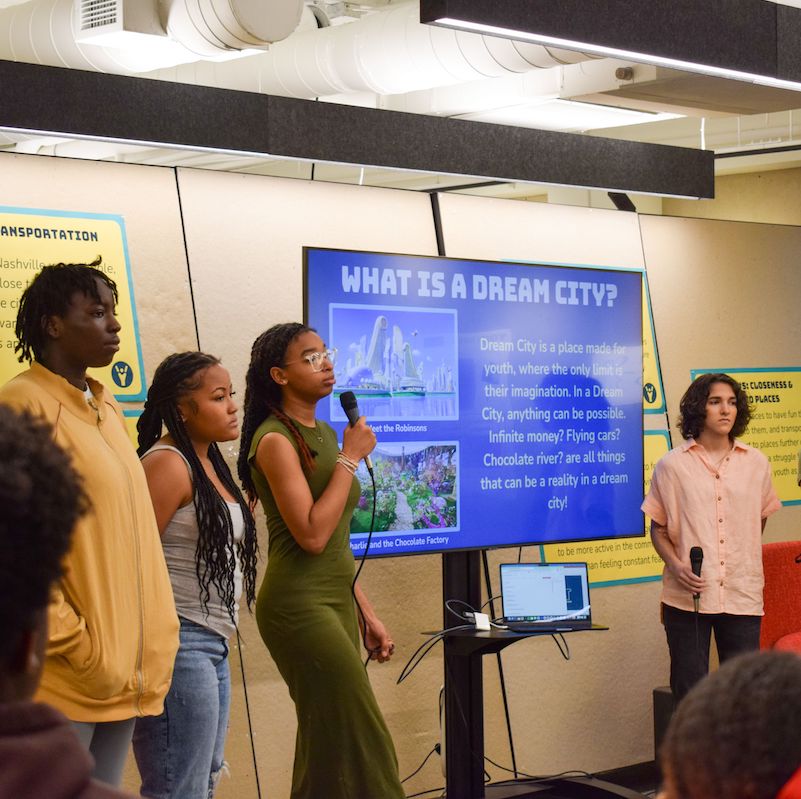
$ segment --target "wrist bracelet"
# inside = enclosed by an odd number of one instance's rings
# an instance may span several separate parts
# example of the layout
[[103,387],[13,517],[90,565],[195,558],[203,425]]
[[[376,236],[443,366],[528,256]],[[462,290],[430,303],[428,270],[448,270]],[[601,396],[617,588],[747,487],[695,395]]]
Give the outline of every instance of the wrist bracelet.
[[358,468],[358,462],[351,459],[342,451],[339,451],[338,456],[338,460],[344,461],[347,465],[352,466],[354,470]]
[[355,470],[353,469],[342,461],[341,460],[337,460],[337,464],[341,466],[347,470],[350,474],[355,476]]
[[354,476],[358,465],[351,460],[341,452],[339,452],[336,463],[341,465]]

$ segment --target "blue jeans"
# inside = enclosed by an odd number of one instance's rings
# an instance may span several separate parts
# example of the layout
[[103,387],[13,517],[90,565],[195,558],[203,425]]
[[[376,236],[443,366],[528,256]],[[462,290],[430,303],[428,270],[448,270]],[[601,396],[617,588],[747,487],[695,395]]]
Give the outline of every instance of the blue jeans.
[[227,641],[216,632],[180,617],[180,643],[175,663],[171,687],[166,697],[164,711],[160,716],[137,718],[133,739],[133,747],[142,782],[141,796],[156,799],[211,799],[223,765],[224,746],[228,723],[230,699],[230,682]]

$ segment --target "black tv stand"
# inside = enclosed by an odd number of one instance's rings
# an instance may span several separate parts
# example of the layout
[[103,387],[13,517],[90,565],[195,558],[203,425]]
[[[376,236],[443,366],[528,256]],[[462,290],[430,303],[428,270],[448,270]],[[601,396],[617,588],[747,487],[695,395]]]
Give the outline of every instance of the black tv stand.
[[[543,633],[520,633],[494,629],[490,631],[456,630],[444,636],[445,680],[445,729],[446,799],[523,799],[529,796],[544,799],[642,799],[642,795],[629,789],[590,777],[565,778],[539,782],[509,780],[497,785],[484,785],[483,682],[482,655],[494,653],[517,641]],[[460,599],[477,609],[481,604],[479,551],[443,553],[443,593],[445,599]],[[606,629],[595,625],[594,630]]]

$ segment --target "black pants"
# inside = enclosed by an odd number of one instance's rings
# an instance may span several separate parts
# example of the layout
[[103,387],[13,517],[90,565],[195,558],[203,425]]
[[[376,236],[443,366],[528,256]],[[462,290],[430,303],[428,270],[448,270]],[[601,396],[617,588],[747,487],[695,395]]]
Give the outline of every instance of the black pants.
[[670,683],[675,702],[680,701],[692,687],[709,672],[709,661],[710,639],[713,629],[720,663],[740,653],[759,649],[761,622],[761,616],[751,616],[724,614],[697,614],[662,604],[663,618],[670,654],[671,664]]

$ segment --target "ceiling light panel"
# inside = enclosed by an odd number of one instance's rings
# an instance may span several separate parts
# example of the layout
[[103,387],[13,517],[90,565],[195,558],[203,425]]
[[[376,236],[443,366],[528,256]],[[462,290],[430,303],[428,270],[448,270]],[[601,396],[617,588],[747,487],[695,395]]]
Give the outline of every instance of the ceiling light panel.
[[557,99],[471,113],[461,114],[458,118],[546,130],[578,132],[628,125],[633,125],[676,118],[677,114],[658,114],[602,105]]
[[801,9],[756,0],[646,0],[605,0],[603,4],[577,0],[506,0],[490,4],[482,0],[420,0],[421,21],[426,23],[653,64],[801,91]]

